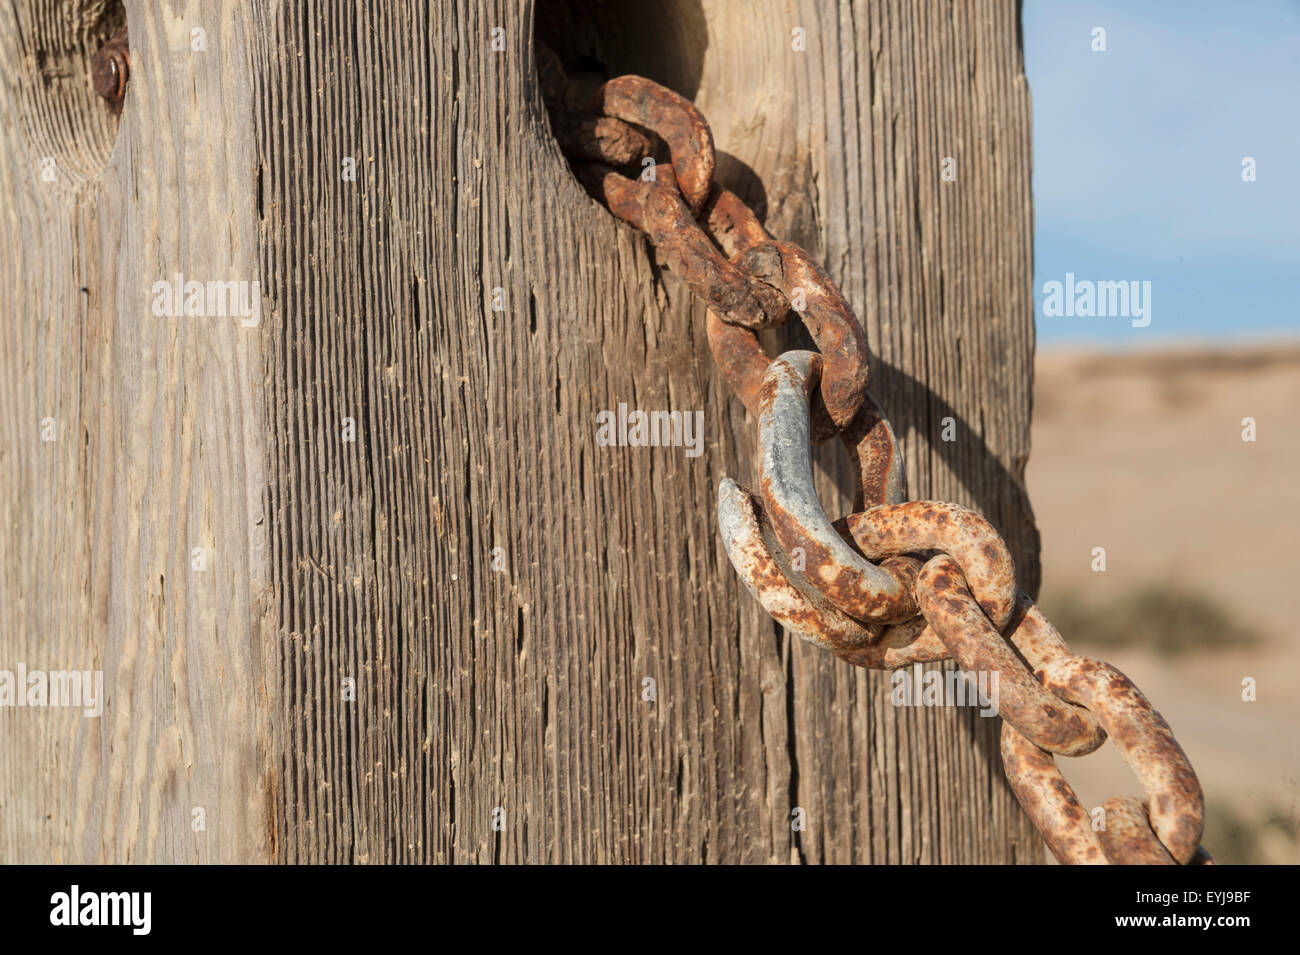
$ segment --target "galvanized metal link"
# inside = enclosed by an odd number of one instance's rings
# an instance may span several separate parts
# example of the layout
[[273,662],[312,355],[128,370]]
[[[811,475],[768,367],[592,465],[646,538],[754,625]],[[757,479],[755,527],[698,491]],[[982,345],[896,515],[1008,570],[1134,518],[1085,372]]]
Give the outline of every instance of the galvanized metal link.
[[812,588],[797,586],[802,577],[791,569],[788,557],[776,542],[769,521],[752,495],[729,478],[723,478],[718,491],[718,523],[731,562],[752,594],[775,620],[821,648],[836,652],[847,652],[863,647],[879,637],[881,627],[860,622],[843,613]]
[[[812,475],[810,395],[821,375],[821,357],[812,352],[792,351],[773,361],[765,376],[760,398],[759,439],[761,452],[760,487],[766,515],[785,554],[803,553],[808,577],[827,600],[856,619],[878,623],[900,622],[916,615],[917,605],[910,575],[897,574],[872,563],[855,551],[833,527],[816,496]],[[886,500],[897,499],[902,493],[901,461],[896,454],[891,457],[895,468],[886,478],[882,493]]]
[[[719,486],[718,515],[719,525],[729,558],[749,591],[776,621],[809,642],[856,666],[887,669],[947,659],[949,650],[922,618],[917,617],[898,625],[865,624],[841,612],[805,581],[803,575],[792,568],[763,514],[761,505],[752,494],[726,477]],[[882,566],[902,576],[913,577],[921,563],[903,556],[883,560]]]
[[[706,328],[711,351],[723,376],[758,420],[761,459],[757,494],[724,477],[718,491],[717,520],[729,558],[747,588],[778,624],[854,665],[882,669],[954,658],[964,670],[997,673],[1003,766],[1014,793],[1060,862],[1084,864],[1209,863],[1199,843],[1204,813],[1200,784],[1168,725],[1127,677],[1106,663],[1075,655],[1030,599],[1016,589],[1014,564],[1004,541],[989,522],[971,509],[937,501],[906,501],[901,455],[887,419],[868,393],[868,347],[862,328],[843,294],[800,247],[774,239],[740,198],[713,182],[715,160],[712,133],[700,112],[681,96],[643,77],[622,76],[578,93],[566,81],[558,57],[541,50],[538,71],[554,132],[586,189],[616,216],[647,235],[666,263],[708,307]],[[1055,756],[1090,753],[1110,737],[1141,782],[1146,799],[1118,796],[1101,804],[1100,821],[1084,808],[1056,766]],[[855,459],[859,479],[854,513],[832,524],[813,489],[811,446],[837,435]],[[793,306],[820,349],[767,357],[754,330],[786,321]],[[655,136],[664,142],[672,162],[643,179],[623,175],[656,154]]]

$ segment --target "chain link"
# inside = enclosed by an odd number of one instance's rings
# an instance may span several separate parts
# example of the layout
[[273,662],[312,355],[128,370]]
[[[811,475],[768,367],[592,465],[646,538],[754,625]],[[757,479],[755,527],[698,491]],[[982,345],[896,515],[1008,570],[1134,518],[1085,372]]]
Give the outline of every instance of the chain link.
[[[902,459],[889,423],[868,392],[867,342],[860,323],[837,287],[800,247],[774,239],[740,198],[713,182],[714,154],[710,127],[692,103],[648,79],[625,75],[576,94],[553,53],[541,50],[538,67],[553,129],[579,180],[611,213],[647,235],[666,264],[706,305],[709,346],[723,376],[758,422],[761,463],[757,494],[724,477],[719,487],[718,521],[727,552],[742,581],[773,619],[811,643],[857,666],[885,669],[954,658],[963,671],[997,673],[1002,756],[1008,783],[1055,856],[1065,863],[1162,864],[1212,862],[1200,844],[1204,810],[1200,784],[1170,728],[1131,681],[1111,665],[1074,654],[1028,596],[1017,590],[1012,556],[996,529],[973,510],[945,502],[905,501]],[[1095,751],[1109,736],[1133,770],[1148,798],[1116,797],[1104,802],[1099,827],[1056,767],[1055,756],[1079,756]],[[832,524],[813,489],[811,445],[838,436],[856,462],[861,485],[853,514]],[[795,314],[807,328],[820,352],[792,351],[773,359],[765,354],[754,330],[781,324]],[[655,138],[666,146],[672,165],[654,163]],[[635,179],[619,170],[639,166],[645,170]]]

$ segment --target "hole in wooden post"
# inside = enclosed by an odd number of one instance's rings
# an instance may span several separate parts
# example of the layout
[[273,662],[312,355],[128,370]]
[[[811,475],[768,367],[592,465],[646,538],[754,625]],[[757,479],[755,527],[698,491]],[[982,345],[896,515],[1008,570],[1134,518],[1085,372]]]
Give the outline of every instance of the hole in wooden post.
[[537,42],[551,48],[571,74],[600,76],[601,80],[630,73],[644,76],[669,87],[688,99],[696,98],[708,43],[707,26],[700,0],[665,0],[649,4],[643,0],[539,0],[535,20]]
[[[539,83],[549,104],[555,100],[559,83],[570,106],[578,110],[605,80],[629,73],[647,77],[694,101],[699,98],[710,41],[708,22],[700,0],[664,0],[650,4],[642,0],[538,0],[535,21],[536,59]],[[766,194],[763,184],[745,161],[718,150],[715,180],[740,196],[762,220],[766,213]],[[666,150],[654,156],[659,163],[667,160]]]
[[[560,142],[561,151],[571,159],[596,159],[597,155],[583,155],[595,130],[588,125],[592,120],[591,100],[605,81],[628,73],[647,77],[691,99],[697,92],[708,35],[699,0],[672,0],[651,4],[629,0],[538,0],[535,24],[537,77],[551,121],[551,130]],[[668,162],[667,147],[652,134],[643,138],[644,129],[619,136],[610,144],[607,128],[600,135],[607,161],[633,178],[641,172],[636,163],[650,161],[643,153],[648,145],[656,162]]]
[[126,12],[120,0],[79,0],[69,3],[52,3],[47,0],[25,0],[13,13],[19,22],[17,68],[10,75],[17,94],[19,124],[39,181],[75,189],[98,179],[111,156],[121,119],[95,91],[91,65],[96,54],[115,33],[126,26]]

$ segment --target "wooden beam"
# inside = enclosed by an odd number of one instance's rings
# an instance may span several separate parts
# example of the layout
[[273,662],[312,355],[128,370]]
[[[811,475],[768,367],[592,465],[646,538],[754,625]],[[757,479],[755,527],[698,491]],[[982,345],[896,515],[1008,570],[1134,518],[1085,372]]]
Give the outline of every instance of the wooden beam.
[[[1032,347],[1029,109],[1014,4],[700,2],[539,5],[515,0],[186,6],[178,16],[127,3],[133,70],[120,127],[83,86],[103,21],[66,25],[47,0],[0,12],[0,49],[29,66],[24,81],[0,92],[0,174],[11,186],[0,212],[16,242],[0,246],[5,305],[0,493],[9,514],[0,555],[0,663],[104,670],[108,704],[98,720],[51,709],[0,716],[0,859],[7,861],[554,862],[1038,862],[1042,846],[1002,781],[994,723],[966,711],[894,708],[889,675],[853,670],[776,629],[735,579],[713,522],[720,477],[753,478],[756,428],[719,380],[704,339],[702,306],[654,260],[646,242],[586,197],[550,137],[531,55],[536,31],[567,17],[571,44],[616,72],[641,71],[696,99],[725,154],[718,176],[765,209],[771,230],[812,250],[859,310],[875,356],[872,387],[905,444],[911,492],[978,506],[1008,538],[1027,586],[1037,589],[1037,543],[1023,489]],[[597,447],[595,417],[618,406],[704,412],[704,451]],[[153,316],[152,283],[179,273],[199,281],[258,281],[261,319]],[[848,467],[828,451],[819,481],[830,514],[847,508]],[[55,154],[60,180],[41,182],[43,154]],[[44,417],[57,420],[57,442],[39,440]],[[191,569],[194,548],[211,549],[206,571]]]

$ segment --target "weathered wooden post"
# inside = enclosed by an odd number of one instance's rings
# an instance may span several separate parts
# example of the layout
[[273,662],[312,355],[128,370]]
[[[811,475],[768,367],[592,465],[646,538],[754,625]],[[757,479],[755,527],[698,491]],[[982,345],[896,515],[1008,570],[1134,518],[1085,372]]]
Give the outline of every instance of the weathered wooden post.
[[[1037,589],[1037,543],[1024,491],[1032,347],[1029,109],[1015,3],[1005,0],[938,8],[923,0],[836,6],[815,2],[433,2],[185,5],[26,0],[0,10],[0,43],[12,72],[0,95],[3,327],[0,422],[0,666],[104,672],[102,715],[52,707],[0,711],[0,858],[4,861],[1037,862],[1042,845],[1001,779],[995,722],[966,711],[893,708],[888,675],[854,670],[779,632],[735,580],[713,522],[718,478],[754,473],[754,432],[712,367],[699,302],[654,263],[645,242],[585,196],[551,138],[533,64],[535,36],[560,24],[570,45],[615,72],[641,72],[696,100],[726,157],[718,177],[766,209],[769,229],[810,249],[858,308],[874,355],[872,388],[904,443],[911,492],[978,506],[1010,542],[1026,589]],[[705,453],[598,447],[595,418],[618,404],[705,411]],[[120,120],[93,93],[90,59],[123,22],[129,28],[130,74]],[[828,450],[822,499],[841,513],[847,468]]]

